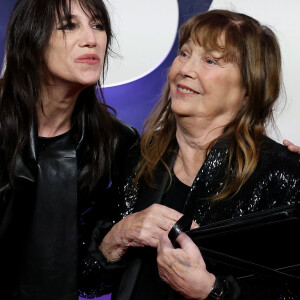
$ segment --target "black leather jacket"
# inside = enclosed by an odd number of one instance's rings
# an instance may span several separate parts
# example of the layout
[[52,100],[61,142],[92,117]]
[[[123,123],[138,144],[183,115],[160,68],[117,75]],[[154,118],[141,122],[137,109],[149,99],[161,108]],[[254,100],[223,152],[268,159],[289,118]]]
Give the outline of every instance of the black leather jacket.
[[[296,203],[300,203],[300,169],[299,156],[291,153],[283,146],[266,137],[265,137],[262,144],[259,162],[255,171],[249,179],[232,199],[212,203],[206,199],[221,189],[224,183],[226,168],[224,167],[229,149],[227,141],[219,142],[214,146],[198,173],[191,188],[185,204],[184,213],[190,216],[201,226],[228,219],[232,219],[273,208]],[[93,265],[97,266],[92,273],[94,278],[101,278],[100,273],[105,274],[105,269],[109,271],[126,266],[120,280],[115,276],[117,282],[113,290],[112,299],[133,299],[134,291],[143,261],[148,259],[146,249],[129,249],[124,261],[114,264],[107,264],[99,252],[95,251],[96,248],[90,247],[91,255],[85,273],[87,279]],[[168,185],[169,175],[163,167],[158,169],[154,177],[158,188],[150,187],[144,184],[140,184],[140,191],[134,195],[130,186],[133,177],[127,177],[127,183],[123,184],[122,191],[124,195],[123,202],[118,205],[124,209],[122,215],[126,215],[131,212],[134,204],[136,212],[156,203],[160,203]],[[226,283],[229,290],[222,299],[255,299],[297,299],[295,298],[283,298],[291,296],[288,291],[279,286],[267,286],[264,281],[253,281],[241,287],[243,293],[230,275]],[[172,170],[176,155],[168,158],[167,163]],[[95,232],[101,232],[103,224],[99,223]],[[174,295],[169,299],[181,299],[180,295]],[[226,270],[222,270],[222,274],[229,275]],[[151,291],[146,291],[151,298]]]
[[[50,145],[39,141],[33,127],[30,136],[30,140],[23,153],[17,160],[13,181],[9,184],[0,187],[0,268],[5,277],[1,279],[0,299],[9,299],[32,300],[36,299],[51,300],[56,299],[65,300],[78,299],[78,270],[81,266],[80,262],[87,254],[87,245],[97,219],[110,220],[111,208],[108,203],[121,201],[116,187],[123,173],[122,169],[130,152],[131,147],[139,141],[139,135],[137,131],[113,116],[116,133],[115,137],[114,160],[111,168],[92,191],[77,189],[77,180],[85,170],[80,161],[85,158],[86,143],[84,131],[78,145],[74,144],[71,134],[67,133],[65,137],[52,138]],[[79,164],[81,172],[77,172]],[[55,146],[55,152],[50,150]]]

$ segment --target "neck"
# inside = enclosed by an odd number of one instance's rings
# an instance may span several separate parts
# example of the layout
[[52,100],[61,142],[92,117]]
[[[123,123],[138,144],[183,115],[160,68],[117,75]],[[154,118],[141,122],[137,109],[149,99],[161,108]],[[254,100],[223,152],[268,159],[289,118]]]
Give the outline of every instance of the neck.
[[53,137],[64,133],[71,129],[71,119],[72,113],[78,97],[79,91],[75,91],[63,89],[56,86],[43,86],[42,91],[42,103],[37,103],[38,131],[39,136],[48,137]]
[[179,151],[174,166],[174,172],[181,181],[188,185],[192,185],[193,182],[197,174],[205,161],[208,148],[211,142],[222,134],[224,126],[220,124],[207,122],[206,120],[188,117],[176,117],[177,129],[176,136],[179,147]]
[[177,127],[177,132],[176,132],[178,143],[184,143],[188,145],[192,148],[196,150],[206,150],[210,143],[215,139],[221,136],[226,125],[230,120],[224,120],[224,118],[217,118],[211,119],[207,117],[189,117],[183,116],[183,117],[175,115]]

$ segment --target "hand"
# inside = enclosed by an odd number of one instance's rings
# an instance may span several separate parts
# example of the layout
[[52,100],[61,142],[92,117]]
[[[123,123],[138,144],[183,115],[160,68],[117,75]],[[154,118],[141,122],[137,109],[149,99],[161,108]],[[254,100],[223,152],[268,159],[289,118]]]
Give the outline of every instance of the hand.
[[[129,247],[141,247],[148,246],[156,248],[159,243],[159,238],[162,233],[167,233],[178,219],[183,215],[175,210],[159,204],[154,204],[146,209],[128,216],[123,219],[113,226],[109,233],[104,238],[99,248],[108,261],[115,261],[120,259],[125,253]],[[197,223],[193,222],[192,228],[198,227]]]
[[284,145],[288,147],[289,150],[296,153],[300,155],[300,147],[299,147],[295,145],[289,141],[288,140],[284,140],[283,143]]
[[190,238],[186,234],[182,233],[178,236],[177,241],[181,247],[181,248],[174,249],[168,237],[167,233],[163,233],[161,237],[159,245],[157,249],[157,259],[159,274],[162,280],[172,287],[176,291],[186,298],[191,299],[206,299],[209,294],[210,293],[216,279],[214,275],[206,270],[206,265],[198,248]]

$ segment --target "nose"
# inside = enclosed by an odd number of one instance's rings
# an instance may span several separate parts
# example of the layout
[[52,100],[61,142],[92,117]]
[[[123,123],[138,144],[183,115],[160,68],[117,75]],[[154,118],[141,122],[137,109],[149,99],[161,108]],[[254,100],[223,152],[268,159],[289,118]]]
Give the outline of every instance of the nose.
[[80,40],[79,42],[79,46],[84,47],[92,48],[96,46],[97,44],[97,42],[94,30],[89,26],[82,28],[80,35],[81,34]]
[[192,57],[191,57],[181,65],[180,73],[182,77],[188,77],[194,79],[198,76],[197,75],[196,69],[198,65],[198,62]]

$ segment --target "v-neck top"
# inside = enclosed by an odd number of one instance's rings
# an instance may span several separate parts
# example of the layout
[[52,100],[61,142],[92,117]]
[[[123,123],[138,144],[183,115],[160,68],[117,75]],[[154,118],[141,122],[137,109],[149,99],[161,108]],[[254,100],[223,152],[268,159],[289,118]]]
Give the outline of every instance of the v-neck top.
[[[156,248],[145,247],[147,248],[142,249],[144,252],[144,256],[148,259],[144,259],[142,263],[141,272],[136,284],[135,289],[133,293],[133,300],[152,300],[154,299],[159,300],[163,300],[167,299],[170,294],[174,297],[180,296],[169,287],[166,283],[161,280],[158,274],[157,264],[156,262],[157,252]],[[165,205],[178,211],[182,213],[184,207],[186,198],[190,190],[190,187],[181,182],[173,173],[171,186],[165,194],[162,200],[161,204]]]

